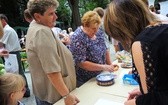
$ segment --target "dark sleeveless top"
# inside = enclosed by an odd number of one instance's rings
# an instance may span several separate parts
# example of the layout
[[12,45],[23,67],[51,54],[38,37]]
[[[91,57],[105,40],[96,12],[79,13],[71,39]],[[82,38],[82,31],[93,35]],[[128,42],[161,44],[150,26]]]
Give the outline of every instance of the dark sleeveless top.
[[135,78],[139,81],[140,87],[142,94],[141,96],[137,97],[136,101],[136,105],[168,105],[168,25],[166,24],[160,24],[160,25],[147,28],[136,37],[135,41],[140,41],[143,55],[143,60],[145,68],[146,80],[147,87],[148,93],[146,94],[144,94],[137,71],[135,65],[135,70],[133,73],[135,74]]

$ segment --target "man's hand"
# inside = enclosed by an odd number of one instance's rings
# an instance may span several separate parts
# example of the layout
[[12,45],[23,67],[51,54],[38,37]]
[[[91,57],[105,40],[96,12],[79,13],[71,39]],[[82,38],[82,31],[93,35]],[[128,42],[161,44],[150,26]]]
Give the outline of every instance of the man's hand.
[[2,49],[0,52],[0,56],[7,57],[9,56],[9,52],[5,49]]

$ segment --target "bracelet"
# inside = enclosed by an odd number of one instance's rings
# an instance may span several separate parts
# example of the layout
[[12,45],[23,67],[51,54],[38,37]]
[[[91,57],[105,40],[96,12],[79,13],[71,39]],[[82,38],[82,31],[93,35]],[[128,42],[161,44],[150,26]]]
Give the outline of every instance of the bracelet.
[[69,93],[65,95],[64,94],[63,99],[65,99],[71,94]]

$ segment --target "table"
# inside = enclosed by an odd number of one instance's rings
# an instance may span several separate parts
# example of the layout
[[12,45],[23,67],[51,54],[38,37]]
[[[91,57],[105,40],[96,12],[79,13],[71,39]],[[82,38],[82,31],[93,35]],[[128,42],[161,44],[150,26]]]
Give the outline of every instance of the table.
[[[94,78],[93,78],[80,87],[75,89],[75,90],[70,93],[77,95],[76,96],[80,99],[80,103],[77,105],[93,105],[100,99],[105,99],[122,103],[127,99],[128,93],[129,91],[133,90],[133,89],[138,87],[138,85],[131,85],[123,84],[122,78],[124,74],[126,74],[132,69],[125,69],[120,67],[120,64],[119,65],[119,70],[113,73],[117,75],[117,79],[116,77],[114,85],[108,86],[101,86],[97,85],[96,79]],[[64,100],[62,99],[60,100],[53,105],[64,105]]]

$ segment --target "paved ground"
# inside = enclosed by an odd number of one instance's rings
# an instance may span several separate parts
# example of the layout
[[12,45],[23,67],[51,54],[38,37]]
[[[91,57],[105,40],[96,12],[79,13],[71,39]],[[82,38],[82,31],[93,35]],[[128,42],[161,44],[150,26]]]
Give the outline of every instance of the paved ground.
[[28,98],[23,98],[22,102],[26,105],[36,105],[33,93],[32,92],[32,86],[30,74],[28,70],[27,69],[25,74],[26,76],[28,81],[28,85],[31,91],[31,96]]
[[[28,81],[29,86],[31,90],[31,96],[28,98],[23,98],[22,102],[26,105],[37,105],[35,103],[34,96],[32,92],[32,86],[31,81],[30,74],[31,73],[27,72],[25,73]],[[161,6],[161,14],[165,15],[168,14],[168,1],[164,1],[166,2],[160,2]],[[149,0],[149,4],[152,5],[153,5],[154,0]]]

